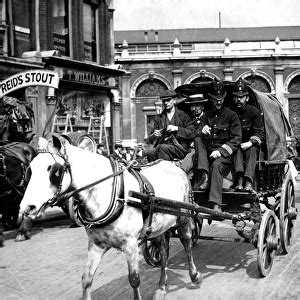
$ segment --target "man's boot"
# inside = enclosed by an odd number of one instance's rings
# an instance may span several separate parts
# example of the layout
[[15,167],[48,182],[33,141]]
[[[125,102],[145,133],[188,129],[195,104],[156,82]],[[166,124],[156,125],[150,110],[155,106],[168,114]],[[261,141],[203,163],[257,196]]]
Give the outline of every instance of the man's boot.
[[244,191],[251,193],[255,193],[255,190],[253,188],[252,183],[250,179],[246,179]]
[[200,188],[202,176],[201,172],[199,170],[195,170],[194,172],[193,181],[194,181],[193,186],[193,190],[199,190]]
[[235,191],[239,192],[243,191],[243,182],[244,178],[242,173],[237,173],[237,178],[236,182]]
[[199,185],[199,189],[208,189],[210,184],[209,181],[209,177],[207,172],[205,171],[203,171],[202,178],[202,182],[200,186]]

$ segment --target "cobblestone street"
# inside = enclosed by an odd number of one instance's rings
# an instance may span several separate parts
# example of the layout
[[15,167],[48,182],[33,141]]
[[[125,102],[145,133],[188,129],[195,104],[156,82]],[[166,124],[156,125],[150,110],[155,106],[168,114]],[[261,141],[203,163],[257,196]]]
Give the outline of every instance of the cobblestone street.
[[[194,256],[196,265],[203,274],[203,282],[199,288],[190,283],[186,256],[182,246],[178,239],[171,239],[170,254],[168,273],[169,288],[166,299],[231,299],[299,299],[300,295],[300,233],[300,218],[298,217],[296,226],[297,230],[295,243],[288,255],[276,257],[271,273],[265,278],[260,278],[257,267],[257,250],[250,244],[199,240],[194,249]],[[69,228],[69,221],[59,209],[49,209],[45,218],[37,223],[31,240],[19,243],[14,242],[15,232],[5,232],[6,239],[5,246],[0,249],[0,299],[63,299],[81,299],[81,278],[87,256],[87,238],[83,228]],[[105,256],[97,271],[92,288],[92,299],[132,299],[132,291],[128,282],[127,271],[127,265],[123,253],[111,249]],[[160,273],[159,269],[148,266],[141,255],[140,263],[141,285],[141,292],[144,299],[151,299],[152,294],[158,283]],[[201,234],[222,237],[238,237],[230,222],[213,222],[211,226],[205,225]],[[300,181],[297,185],[297,206],[299,211],[299,191]]]

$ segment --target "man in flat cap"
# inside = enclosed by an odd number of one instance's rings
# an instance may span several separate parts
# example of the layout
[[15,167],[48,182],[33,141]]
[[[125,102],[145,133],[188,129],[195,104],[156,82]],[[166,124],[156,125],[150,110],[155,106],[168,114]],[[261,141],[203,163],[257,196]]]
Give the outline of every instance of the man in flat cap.
[[148,139],[149,143],[153,144],[153,148],[147,151],[146,155],[149,162],[159,159],[169,160],[184,158],[188,151],[191,142],[195,135],[193,122],[189,115],[175,107],[175,102],[177,98],[176,92],[172,90],[164,90],[159,97],[162,102],[163,108],[163,112],[155,117],[154,122],[153,130]]
[[[214,79],[211,84],[209,96],[212,103],[212,109],[207,110],[202,117],[203,126],[197,143],[195,141],[195,150],[198,170],[201,171],[204,179],[201,188],[204,189],[209,188],[209,201],[214,209],[217,211],[221,211],[222,199],[222,190],[223,178],[230,169],[233,163],[234,152],[236,151],[241,142],[241,125],[238,117],[235,112],[224,106],[224,100],[227,94],[223,84],[221,81]],[[210,185],[209,182],[209,176],[210,178]]]
[[265,138],[264,127],[261,113],[255,106],[248,104],[249,98],[248,88],[246,82],[240,78],[235,83],[233,89],[233,98],[234,108],[240,120],[242,128],[242,142],[235,154],[234,161],[236,177],[236,182],[235,191],[241,191],[254,192],[253,187],[253,181],[259,149],[261,144]]

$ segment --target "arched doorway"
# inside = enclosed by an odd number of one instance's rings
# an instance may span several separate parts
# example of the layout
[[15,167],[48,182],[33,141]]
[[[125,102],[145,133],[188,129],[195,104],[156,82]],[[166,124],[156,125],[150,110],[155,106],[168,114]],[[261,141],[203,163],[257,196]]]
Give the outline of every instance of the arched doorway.
[[295,135],[299,140],[300,138],[300,75],[296,75],[290,82],[288,86],[289,98],[289,119],[293,129]]
[[153,125],[155,114],[156,116],[155,103],[159,100],[159,96],[162,91],[168,89],[168,86],[162,81],[156,78],[148,78],[143,81],[137,86],[135,95],[136,111],[136,136],[138,142],[145,142],[145,139],[153,129]]

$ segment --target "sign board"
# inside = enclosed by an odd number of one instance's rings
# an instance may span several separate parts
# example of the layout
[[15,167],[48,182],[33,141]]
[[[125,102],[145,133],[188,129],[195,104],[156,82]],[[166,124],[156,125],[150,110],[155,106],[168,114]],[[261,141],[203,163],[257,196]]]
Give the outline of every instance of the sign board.
[[6,79],[0,83],[0,98],[9,93],[18,89],[23,88],[30,86],[47,86],[55,88],[58,88],[59,80],[59,76],[57,72],[46,70],[33,70],[19,73],[18,73]]

